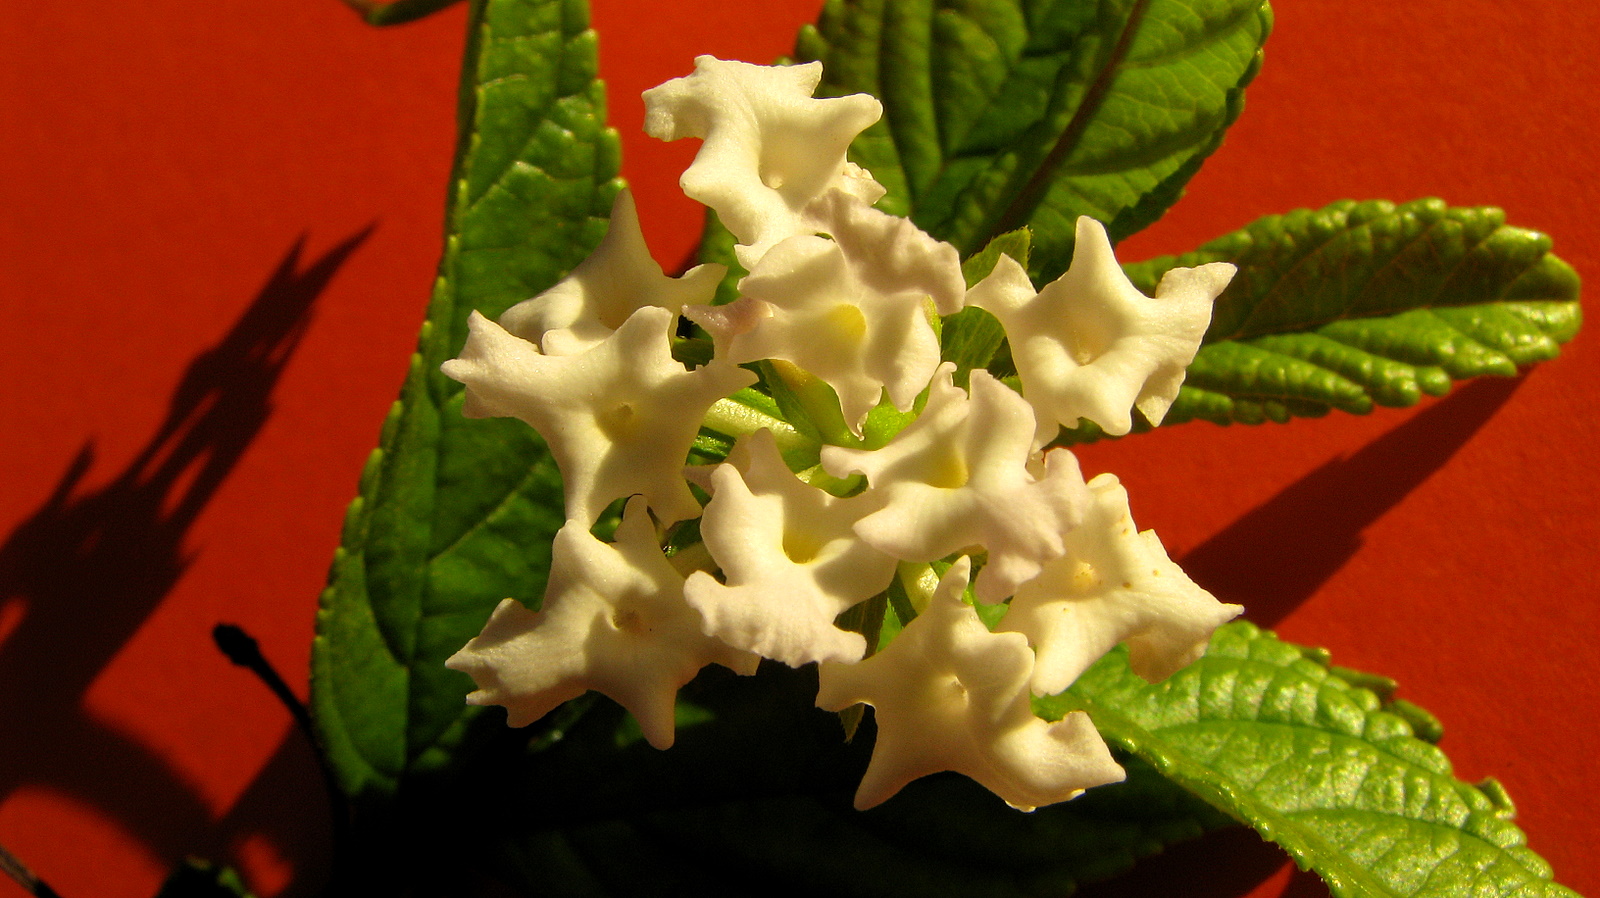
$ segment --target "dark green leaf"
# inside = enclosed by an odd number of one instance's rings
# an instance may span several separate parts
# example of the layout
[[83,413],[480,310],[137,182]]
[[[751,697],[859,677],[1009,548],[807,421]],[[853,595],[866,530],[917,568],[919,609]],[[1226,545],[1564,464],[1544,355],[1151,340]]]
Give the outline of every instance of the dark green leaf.
[[1132,758],[1127,782],[1021,815],[964,777],[948,774],[918,780],[882,806],[861,814],[850,806],[872,743],[870,722],[852,744],[844,745],[839,719],[814,708],[815,672],[767,665],[755,679],[708,672],[684,690],[679,705],[694,708],[692,726],[681,715],[677,744],[665,753],[615,736],[623,728],[621,711],[605,701],[547,750],[521,757],[516,768],[465,790],[484,802],[462,815],[497,836],[499,873],[528,893],[553,896],[662,894],[743,895],[776,891],[785,894],[991,896],[1068,895],[1081,883],[1109,878],[1162,847],[1226,824],[1227,820]]
[[803,30],[795,54],[803,61],[822,60],[826,67],[822,92],[832,96],[865,91],[884,101],[885,116],[852,147],[852,157],[890,190],[880,208],[909,216],[921,227],[969,255],[1000,233],[1027,225],[1035,231],[1031,274],[1053,280],[1070,260],[1076,216],[1089,215],[1108,224],[1113,239],[1121,239],[1157,219],[1174,201],[1242,109],[1243,89],[1257,72],[1272,15],[1264,0],[1226,0],[1198,5],[1179,0],[830,0],[817,27]]
[[1581,323],[1576,272],[1552,253],[1547,235],[1505,225],[1502,211],[1491,208],[1452,208],[1432,198],[1398,206],[1384,201],[1344,202],[1263,219],[1187,254],[1125,266],[1133,282],[1148,293],[1168,268],[1228,260],[1239,266],[1238,274],[1219,299],[1204,344],[1168,417],[1169,424],[1202,417],[1220,423],[1286,420],[1293,415],[1321,415],[1332,409],[1365,414],[1375,405],[1410,406],[1424,394],[1443,395],[1454,381],[1486,374],[1514,375],[1520,367],[1553,358]]
[[1132,674],[1121,649],[1098,662],[1065,694],[1039,702],[1041,713],[1055,718],[1074,708],[1086,709],[1107,741],[1139,757],[1177,784],[1281,845],[1304,867],[1314,869],[1340,896],[1519,896],[1571,896],[1575,894],[1550,882],[1550,867],[1526,847],[1523,833],[1509,821],[1514,811],[1497,783],[1474,786],[1455,779],[1444,753],[1417,736],[1410,722],[1417,710],[1386,708],[1377,696],[1328,668],[1326,653],[1284,643],[1242,621],[1219,629],[1205,657],[1155,686]]
[[441,662],[478,632],[494,605],[508,595],[535,605],[542,592],[551,537],[562,521],[561,487],[556,469],[533,431],[515,420],[465,421],[460,416],[461,388],[437,371],[463,345],[467,315],[475,309],[491,316],[553,284],[598,242],[617,183],[617,136],[604,127],[603,87],[595,79],[595,41],[582,0],[481,0],[473,3],[461,98],[462,136],[451,187],[444,253],[417,353],[352,503],[321,606],[313,652],[313,706],[322,743],[344,791],[364,800],[392,795],[405,777],[447,768],[472,714],[462,701],[473,685],[466,675],[445,669]]

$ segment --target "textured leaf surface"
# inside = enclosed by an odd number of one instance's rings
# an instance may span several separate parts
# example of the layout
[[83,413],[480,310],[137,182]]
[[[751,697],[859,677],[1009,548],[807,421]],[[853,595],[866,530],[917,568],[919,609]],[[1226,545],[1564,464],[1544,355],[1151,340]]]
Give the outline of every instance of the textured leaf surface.
[[349,511],[321,607],[313,650],[313,706],[322,742],[345,792],[361,799],[389,796],[405,776],[446,768],[474,710],[462,705],[472,681],[441,663],[479,630],[496,602],[509,595],[534,603],[542,593],[551,537],[561,522],[561,487],[554,465],[531,429],[514,420],[464,421],[460,415],[461,387],[437,372],[464,342],[466,316],[475,308],[490,316],[554,283],[598,242],[617,183],[617,136],[604,127],[603,87],[595,80],[595,41],[582,0],[488,0],[473,3],[461,100],[462,135],[450,192],[444,254],[416,354]]
[[1097,662],[1066,694],[1041,701],[1041,712],[1054,717],[1076,708],[1087,709],[1107,741],[1133,753],[1175,782],[1280,844],[1303,866],[1317,870],[1337,896],[1520,896],[1571,896],[1576,893],[1551,883],[1549,866],[1525,846],[1524,834],[1510,822],[1512,807],[1497,783],[1473,786],[1455,779],[1444,753],[1417,736],[1411,721],[1429,719],[1407,707],[1386,709],[1376,695],[1329,668],[1325,653],[1285,643],[1243,621],[1219,629],[1206,656],[1161,684],[1150,685],[1130,672],[1121,650]]
[[461,815],[495,837],[497,871],[531,895],[745,895],[770,891],[763,883],[784,894],[992,896],[1068,896],[1078,884],[1113,877],[1140,857],[1229,821],[1134,759],[1128,783],[1092,791],[1069,802],[1021,815],[964,777],[951,774],[921,779],[880,807],[861,814],[850,806],[872,742],[870,723],[846,746],[837,717],[814,709],[815,669],[796,671],[768,664],[757,678],[735,678],[720,671],[697,680],[683,692],[677,745],[661,753],[640,741],[614,706],[602,701],[548,748],[523,758],[514,776],[501,776],[463,789],[486,803]]
[[1453,381],[1488,374],[1513,376],[1520,367],[1553,358],[1581,323],[1576,272],[1550,252],[1551,240],[1545,234],[1505,225],[1502,211],[1492,208],[1452,208],[1434,198],[1398,205],[1382,201],[1343,201],[1324,208],[1267,217],[1185,255],[1126,266],[1133,282],[1148,293],[1167,269],[1225,260],[1240,266],[1238,274],[1220,298],[1202,348],[1166,421],[1173,423],[1200,417],[1217,423],[1283,421],[1294,415],[1321,415],[1333,409],[1366,414],[1374,405],[1410,406],[1424,394],[1444,395]]
[[1242,109],[1243,89],[1258,70],[1272,15],[1264,0],[1219,0],[1201,5],[1179,0],[830,0],[817,27],[802,31],[795,55],[826,64],[822,91],[832,96],[866,91],[884,101],[885,117],[853,145],[851,159],[869,169],[890,191],[880,208],[910,217],[924,229],[970,255],[1000,233],[1027,225],[1035,231],[1031,274],[1052,280],[1070,261],[1075,217],[1083,213],[1107,223],[1113,239],[1121,239],[1154,221],[1174,201]]

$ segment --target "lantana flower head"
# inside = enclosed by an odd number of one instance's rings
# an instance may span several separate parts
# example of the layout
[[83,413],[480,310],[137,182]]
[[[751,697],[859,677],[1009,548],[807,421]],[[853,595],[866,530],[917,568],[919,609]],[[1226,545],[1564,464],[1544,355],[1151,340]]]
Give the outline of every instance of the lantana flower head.
[[[1196,587],[1167,557],[1153,533],[1135,531],[1120,483],[1105,474],[1086,484],[1070,450],[1047,447],[1060,426],[1088,417],[1110,432],[1127,432],[1133,407],[1155,422],[1171,401],[1231,268],[1224,265],[1172,272],[1152,299],[1126,282],[1098,223],[1081,220],[1072,269],[1039,292],[1009,257],[969,292],[954,248],[871,205],[883,190],[844,157],[849,141],[881,111],[869,96],[814,100],[820,65],[766,68],[700,57],[695,72],[646,93],[650,134],[706,141],[682,182],[687,194],[710,205],[739,241],[738,259],[748,269],[731,304],[712,305],[719,267],[668,278],[648,255],[630,198],[618,198],[610,236],[566,280],[493,321],[473,315],[465,348],[443,371],[466,385],[465,414],[520,417],[545,437],[565,481],[566,526],[556,536],[549,588],[537,613],[510,597],[450,664],[477,682],[468,701],[506,705],[510,723],[523,726],[588,689],[606,694],[634,714],[651,745],[671,744],[675,692],[708,663],[750,674],[762,657],[793,666],[820,664],[819,706],[838,711],[862,702],[875,708],[877,740],[856,804],[871,808],[923,774],[956,769],[1022,810],[1059,801],[1124,775],[1084,713],[1047,723],[1032,714],[1030,696],[1063,690],[1093,661],[1123,642],[1138,674],[1160,679],[1199,655],[1211,630],[1238,612]],[[1022,392],[979,367],[957,382],[955,364],[941,363],[940,320],[970,304],[990,310],[1006,329]],[[976,600],[1010,605],[992,633],[963,597],[977,565]],[[590,531],[619,499],[627,504],[612,544]]]

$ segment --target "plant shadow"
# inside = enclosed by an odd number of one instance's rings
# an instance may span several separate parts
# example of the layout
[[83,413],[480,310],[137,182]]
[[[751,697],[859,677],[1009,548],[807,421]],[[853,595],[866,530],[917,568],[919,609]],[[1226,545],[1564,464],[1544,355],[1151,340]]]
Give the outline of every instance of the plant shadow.
[[1349,456],[1326,462],[1182,557],[1179,564],[1196,581],[1226,601],[1244,604],[1247,618],[1267,629],[1278,625],[1342,567],[1362,545],[1362,532],[1447,462],[1510,397],[1523,381],[1519,378],[1484,378],[1471,382]]
[[[96,459],[92,440],[78,452],[46,501],[0,543],[0,610],[21,618],[0,647],[0,720],[15,722],[0,745],[0,801],[22,788],[41,788],[65,795],[107,817],[154,855],[173,863],[187,855],[225,851],[225,836],[193,783],[154,749],[92,714],[84,700],[92,683],[160,605],[194,557],[186,542],[189,530],[272,414],[272,392],[310,323],[313,305],[348,258],[366,241],[375,226],[370,225],[304,264],[304,234],[295,242],[227,334],[190,363],[159,427],[134,459],[103,486],[84,487]],[[207,641],[192,647],[197,664],[208,658],[224,669],[228,663]]]

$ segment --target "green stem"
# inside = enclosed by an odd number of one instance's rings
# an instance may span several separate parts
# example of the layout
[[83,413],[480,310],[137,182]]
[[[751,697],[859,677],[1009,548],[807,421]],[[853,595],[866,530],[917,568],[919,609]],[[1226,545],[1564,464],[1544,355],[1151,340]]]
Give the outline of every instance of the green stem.
[[790,454],[816,456],[819,445],[801,433],[786,421],[727,397],[715,403],[706,414],[701,426],[736,440],[764,428],[772,432],[780,452],[787,458]]
[[2,845],[0,845],[0,872],[3,872],[30,894],[39,898],[59,898],[58,894],[47,884],[22,863],[18,858]]

